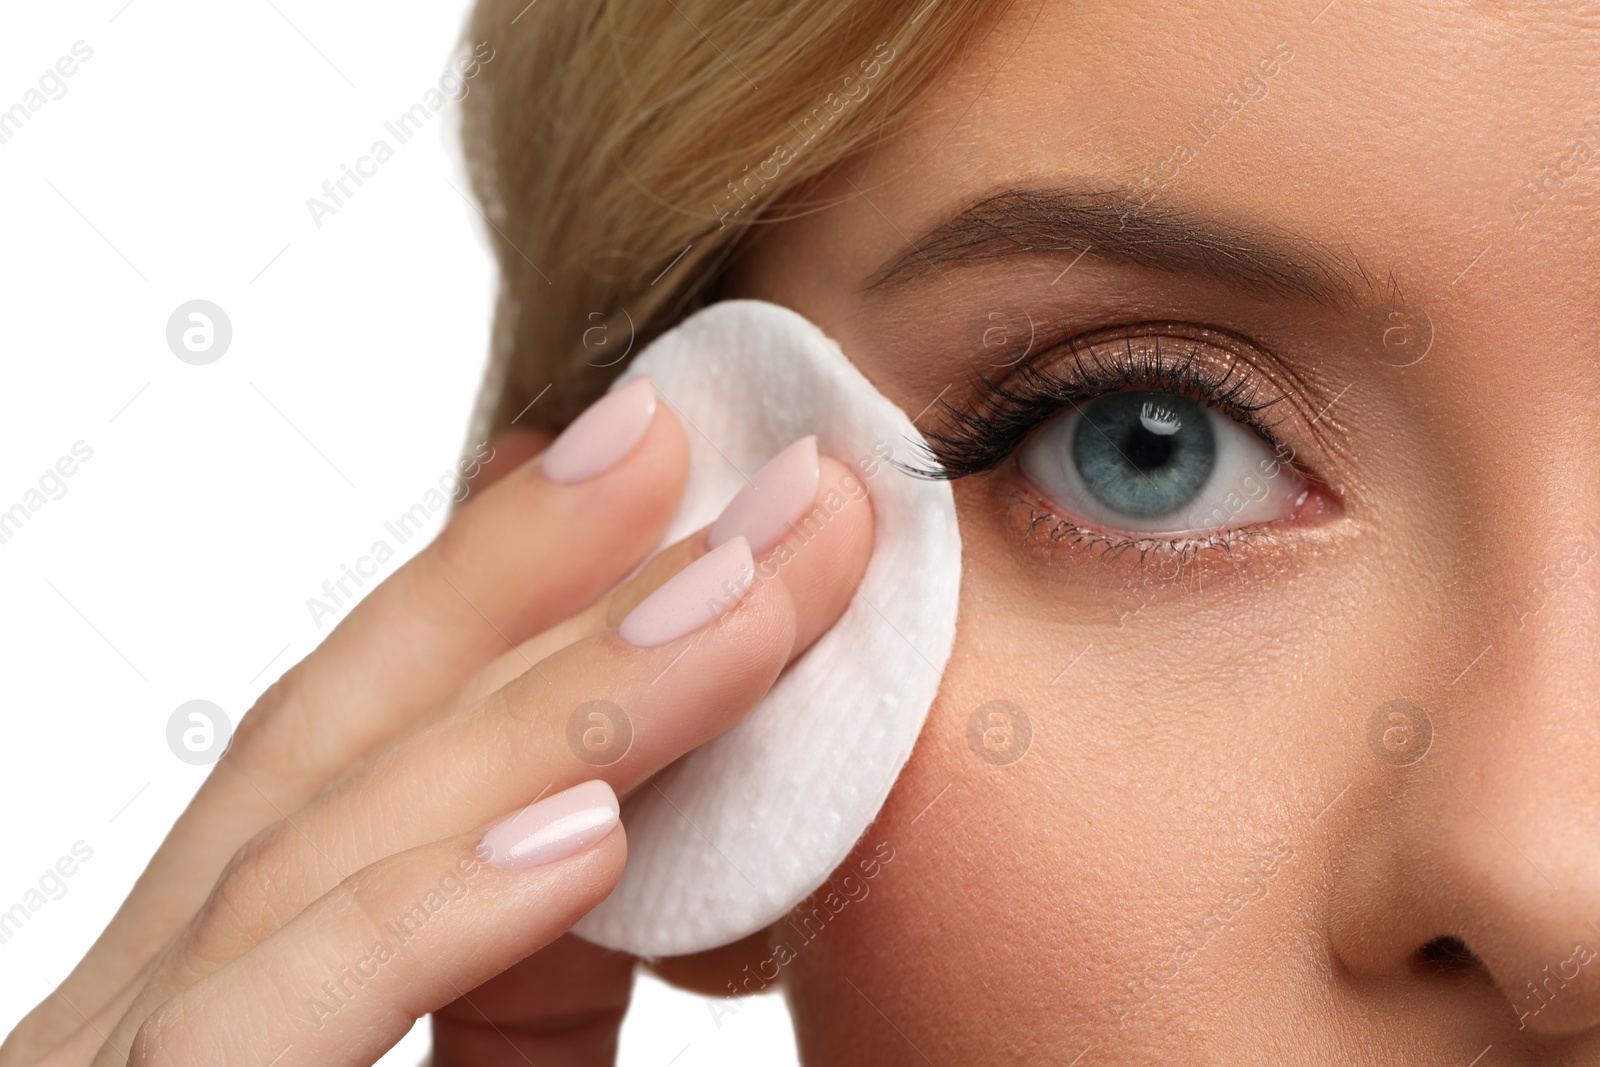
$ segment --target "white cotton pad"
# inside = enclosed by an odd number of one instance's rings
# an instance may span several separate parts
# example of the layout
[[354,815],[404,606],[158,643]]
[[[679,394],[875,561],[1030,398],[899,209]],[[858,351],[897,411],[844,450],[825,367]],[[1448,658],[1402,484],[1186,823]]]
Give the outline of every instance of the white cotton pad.
[[856,594],[840,620],[784,672],[758,707],[732,729],[679,760],[629,799],[622,812],[630,846],[625,872],[611,896],[575,926],[576,933],[600,945],[646,957],[680,955],[730,944],[778,920],[825,881],[875,818],[911,751],[934,698],[954,639],[961,561],[959,534],[950,484],[906,474],[895,463],[914,463],[922,439],[904,412],[875,389],[821,330],[791,310],[757,300],[721,302],[697,313],[649,344],[617,384],[648,373],[663,399],[680,415],[689,441],[689,478],[683,501],[662,542],[665,546],[709,524],[766,461],[796,439],[815,433],[820,451],[854,466],[875,510],[875,547]]

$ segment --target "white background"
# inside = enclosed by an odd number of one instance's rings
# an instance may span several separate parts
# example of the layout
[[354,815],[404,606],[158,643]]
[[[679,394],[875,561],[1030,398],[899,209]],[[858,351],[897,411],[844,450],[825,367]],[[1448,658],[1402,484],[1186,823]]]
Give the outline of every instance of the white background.
[[[164,738],[168,715],[185,700],[210,699],[237,719],[262,689],[323,637],[305,602],[385,534],[384,523],[415,504],[457,458],[485,355],[494,278],[488,245],[457,161],[453,105],[402,146],[382,128],[439,84],[464,23],[465,2],[326,4],[300,0],[111,0],[82,4],[9,4],[0,16],[0,112],[19,102],[78,40],[94,54],[0,149],[5,238],[0,255],[0,512],[17,503],[80,440],[93,454],[0,550],[0,638],[5,657],[0,789],[6,828],[0,854],[0,912],[17,902],[78,841],[94,854],[0,951],[0,1030],[8,1030],[77,960],[103,926],[206,772],[175,759]],[[642,980],[624,1033],[622,1063],[647,1067],[794,1062],[793,1041],[782,1000],[759,997],[716,1025],[712,1003]],[[166,346],[166,321],[180,303],[208,299],[227,312],[234,335],[224,356],[206,367],[182,363]],[[305,203],[382,136],[397,153],[318,229]],[[383,1063],[415,1064],[424,1052],[421,1025]],[[419,546],[408,542],[386,573]]]

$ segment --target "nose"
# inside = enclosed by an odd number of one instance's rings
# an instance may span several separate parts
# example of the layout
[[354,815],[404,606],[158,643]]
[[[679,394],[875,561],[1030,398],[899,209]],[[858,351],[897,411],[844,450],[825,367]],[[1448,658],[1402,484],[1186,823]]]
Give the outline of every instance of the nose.
[[1574,1034],[1600,1025],[1600,663],[1600,535],[1586,528],[1544,561],[1513,598],[1501,625],[1469,628],[1488,645],[1456,681],[1374,719],[1377,758],[1359,783],[1368,800],[1335,889],[1333,942],[1342,960],[1355,974],[1398,974],[1414,968],[1438,946],[1463,944],[1493,980],[1518,1028],[1545,1034]]

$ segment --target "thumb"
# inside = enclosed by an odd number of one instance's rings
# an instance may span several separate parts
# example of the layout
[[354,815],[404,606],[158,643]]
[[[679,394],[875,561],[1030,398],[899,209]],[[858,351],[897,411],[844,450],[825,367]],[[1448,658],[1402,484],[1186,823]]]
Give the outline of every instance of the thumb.
[[631,994],[634,957],[600,947],[568,934],[432,1014],[433,1055],[430,1067],[524,1067],[531,1062],[543,1067],[573,1067],[615,1062],[620,1028]]
[[554,434],[544,429],[529,427],[508,427],[495,434],[489,444],[489,453],[481,458],[479,471],[472,481],[473,487],[478,490],[486,489],[500,478],[521,466],[525,461],[542,452],[554,439]]

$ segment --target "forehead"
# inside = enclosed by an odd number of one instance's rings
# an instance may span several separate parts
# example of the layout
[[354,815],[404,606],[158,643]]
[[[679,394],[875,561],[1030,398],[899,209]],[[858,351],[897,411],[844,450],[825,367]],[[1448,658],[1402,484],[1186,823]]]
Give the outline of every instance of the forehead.
[[898,196],[884,207],[894,223],[880,250],[903,248],[956,207],[1002,188],[1045,184],[1116,190],[1138,203],[1181,209],[1236,228],[1285,229],[1352,256],[1382,289],[1392,276],[1408,295],[1432,301],[1455,295],[1468,270],[1546,300],[1597,266],[1594,246],[1570,238],[1594,232],[1600,159],[1600,11],[1574,3],[1530,7],[1495,1],[1370,6],[1353,0],[1216,5],[1201,3],[1044,3],[1013,7],[889,145],[868,156],[869,183],[892,183]]

